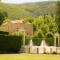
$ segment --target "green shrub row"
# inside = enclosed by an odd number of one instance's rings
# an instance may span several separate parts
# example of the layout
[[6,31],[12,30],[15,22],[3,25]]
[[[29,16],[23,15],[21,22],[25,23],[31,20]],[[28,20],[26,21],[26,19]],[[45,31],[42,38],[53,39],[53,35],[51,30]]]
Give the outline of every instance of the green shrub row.
[[4,51],[11,52],[19,52],[21,48],[22,42],[22,36],[17,36],[5,35],[0,35],[0,51]]

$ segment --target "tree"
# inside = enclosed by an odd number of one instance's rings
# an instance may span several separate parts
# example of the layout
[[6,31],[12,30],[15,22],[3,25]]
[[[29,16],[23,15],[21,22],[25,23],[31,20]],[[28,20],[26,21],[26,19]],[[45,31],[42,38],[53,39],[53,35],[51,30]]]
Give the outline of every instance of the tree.
[[8,17],[8,15],[6,11],[0,11],[0,26],[2,24],[4,20]]
[[57,5],[57,12],[56,10],[57,20],[58,28],[58,32],[60,35],[60,1],[58,0]]
[[57,5],[57,13],[56,11],[57,19],[58,29],[58,33],[60,33],[60,1],[58,0]]
[[[57,5],[56,17],[56,19],[58,27],[59,39],[60,42],[60,0],[58,0]],[[60,46],[59,45],[59,47],[60,47]]]
[[57,21],[58,28],[59,38],[60,41],[60,0],[58,0],[57,5],[57,9],[56,13],[57,19],[56,18]]

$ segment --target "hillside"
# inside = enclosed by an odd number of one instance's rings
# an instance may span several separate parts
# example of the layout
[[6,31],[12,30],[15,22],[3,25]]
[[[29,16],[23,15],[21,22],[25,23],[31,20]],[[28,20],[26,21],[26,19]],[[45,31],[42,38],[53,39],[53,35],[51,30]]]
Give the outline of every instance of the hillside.
[[10,19],[18,19],[19,18],[32,16],[35,17],[45,14],[49,14],[53,13],[54,14],[56,10],[56,2],[37,2],[39,3],[35,3],[23,4],[15,4],[17,5],[13,4],[10,4],[0,3],[0,10],[8,11],[7,12]]

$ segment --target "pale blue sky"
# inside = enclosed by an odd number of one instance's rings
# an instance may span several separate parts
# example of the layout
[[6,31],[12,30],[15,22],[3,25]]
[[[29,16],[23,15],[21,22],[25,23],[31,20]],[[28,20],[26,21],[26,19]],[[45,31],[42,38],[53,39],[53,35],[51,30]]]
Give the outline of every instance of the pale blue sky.
[[2,2],[9,3],[22,3],[33,2],[45,1],[55,1],[53,0],[2,0]]

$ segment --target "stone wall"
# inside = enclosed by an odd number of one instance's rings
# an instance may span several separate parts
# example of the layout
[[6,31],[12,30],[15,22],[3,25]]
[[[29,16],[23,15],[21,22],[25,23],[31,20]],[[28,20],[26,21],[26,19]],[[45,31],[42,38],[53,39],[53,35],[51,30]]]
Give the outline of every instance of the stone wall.
[[37,46],[25,46],[25,53],[29,53],[40,54],[47,53],[48,54],[55,53],[59,53],[60,55],[60,47],[49,46],[45,47]]

